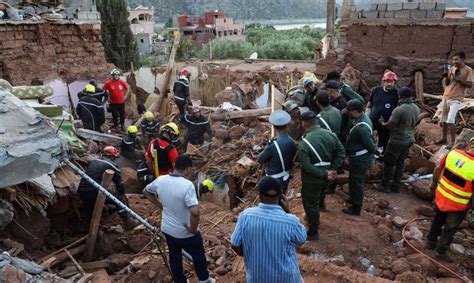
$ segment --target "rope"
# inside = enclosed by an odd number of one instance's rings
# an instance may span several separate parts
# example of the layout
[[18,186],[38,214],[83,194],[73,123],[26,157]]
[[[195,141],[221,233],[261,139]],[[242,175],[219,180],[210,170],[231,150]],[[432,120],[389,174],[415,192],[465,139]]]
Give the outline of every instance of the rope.
[[411,220],[403,227],[402,232],[402,236],[404,241],[414,250],[422,255],[427,258],[435,264],[444,269],[456,277],[460,279],[465,282],[470,282],[466,278],[460,275],[445,265],[426,254],[421,251],[411,244],[405,236],[405,233],[406,229],[411,223],[422,220],[427,220],[427,218],[415,218]]

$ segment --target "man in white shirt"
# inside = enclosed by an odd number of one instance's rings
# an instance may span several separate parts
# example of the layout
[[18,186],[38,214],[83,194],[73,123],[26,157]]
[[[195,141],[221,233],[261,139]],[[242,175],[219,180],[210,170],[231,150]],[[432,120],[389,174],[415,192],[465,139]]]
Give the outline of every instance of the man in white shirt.
[[209,276],[205,252],[202,237],[198,230],[199,218],[199,209],[197,197],[193,183],[185,177],[191,173],[192,160],[186,155],[181,155],[176,160],[174,173],[160,176],[146,187],[144,191],[145,197],[158,207],[163,209],[161,228],[162,233],[165,235],[169,250],[169,257],[170,265],[174,282],[179,283],[186,283],[187,281],[183,271],[182,260],[182,249],[192,256],[195,270],[198,276],[200,282],[212,283],[216,281]]

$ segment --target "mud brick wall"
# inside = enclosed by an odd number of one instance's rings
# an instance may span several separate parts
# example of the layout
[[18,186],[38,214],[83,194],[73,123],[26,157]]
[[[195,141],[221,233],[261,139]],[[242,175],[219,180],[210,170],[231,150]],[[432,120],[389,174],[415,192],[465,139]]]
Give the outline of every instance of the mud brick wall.
[[10,81],[13,85],[30,84],[34,79],[44,80],[60,78],[71,81],[82,79],[105,79],[112,66],[106,62],[101,39],[100,22],[82,24],[69,22],[58,23],[0,22],[0,77]]
[[474,26],[474,19],[442,19],[436,21],[427,19],[414,21],[410,19],[402,20],[398,19],[384,20],[379,19],[371,21],[365,20],[353,20],[343,24],[339,46],[344,52],[346,62],[350,63],[362,72],[370,87],[378,85],[384,70],[388,67],[398,74],[401,84],[411,84],[414,79],[414,73],[419,70],[423,71],[425,92],[434,93],[442,93],[441,81],[443,63],[451,63],[451,56],[458,51],[466,51],[466,63],[474,68],[474,40],[473,36]]

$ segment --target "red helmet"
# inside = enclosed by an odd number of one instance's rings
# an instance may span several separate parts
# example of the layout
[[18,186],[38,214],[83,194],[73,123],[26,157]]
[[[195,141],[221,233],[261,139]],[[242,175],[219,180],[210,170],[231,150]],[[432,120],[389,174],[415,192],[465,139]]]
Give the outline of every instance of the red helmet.
[[120,153],[119,150],[112,146],[106,146],[105,148],[104,146],[103,152],[104,150],[104,155],[109,156],[111,156],[118,157]]
[[185,76],[188,76],[192,73],[188,70],[190,69],[184,68],[181,72],[181,74]]
[[383,76],[383,79],[381,80],[385,81],[389,80],[394,81],[398,81],[397,75],[393,72],[391,71],[386,72]]

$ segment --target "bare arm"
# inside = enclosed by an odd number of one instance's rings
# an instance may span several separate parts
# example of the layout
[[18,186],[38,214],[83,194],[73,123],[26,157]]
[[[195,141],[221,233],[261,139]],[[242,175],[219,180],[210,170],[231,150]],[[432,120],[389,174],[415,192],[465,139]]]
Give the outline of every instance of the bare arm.
[[457,77],[455,77],[454,80],[458,83],[467,88],[472,88],[472,84],[473,85],[471,81],[463,80]]
[[200,217],[199,206],[197,205],[190,208],[189,207],[190,215],[190,227],[188,227],[188,231],[193,234],[196,234],[198,230],[199,218]]
[[157,195],[149,192],[147,190],[143,190],[143,193],[146,198],[156,206],[160,208],[161,209],[163,208],[161,203]]

